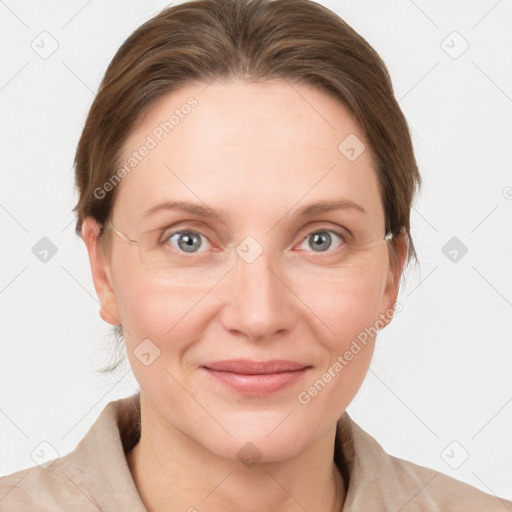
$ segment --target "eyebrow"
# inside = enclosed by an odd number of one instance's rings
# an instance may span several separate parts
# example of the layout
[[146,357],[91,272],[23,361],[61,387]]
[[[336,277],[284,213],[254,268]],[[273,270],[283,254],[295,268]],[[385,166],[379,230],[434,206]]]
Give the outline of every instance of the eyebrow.
[[[214,209],[205,205],[183,201],[167,201],[156,205],[143,212],[143,217],[147,217],[160,211],[175,210],[184,211],[198,216],[211,218],[215,217],[222,218],[223,211]],[[335,200],[326,200],[308,204],[296,210],[296,216],[303,218],[338,209],[345,209],[349,208],[354,209],[366,214],[366,210],[360,205],[351,201],[343,199],[337,199]]]

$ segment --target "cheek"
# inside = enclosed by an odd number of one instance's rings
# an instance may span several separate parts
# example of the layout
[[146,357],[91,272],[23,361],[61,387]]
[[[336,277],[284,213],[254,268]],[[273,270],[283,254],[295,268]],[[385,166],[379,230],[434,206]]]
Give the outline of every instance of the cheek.
[[165,367],[171,371],[181,363],[181,356],[194,342],[201,338],[201,334],[209,317],[209,310],[205,309],[207,302],[201,300],[206,291],[204,285],[190,282],[186,284],[173,284],[144,272],[132,271],[126,266],[117,284],[116,295],[128,356],[135,374],[139,376],[137,370],[141,365],[136,359],[137,349],[143,341],[149,339],[160,351],[155,367]]
[[[117,301],[122,324],[126,331],[125,338],[133,348],[145,338],[157,340],[173,339],[173,346],[168,348],[175,352],[197,338],[195,330],[200,332],[218,306],[208,307],[209,301],[216,293],[204,296],[210,287],[205,285],[202,280],[188,280],[184,282],[171,282],[167,279],[159,279],[144,272],[138,271],[125,260],[118,268],[115,281]],[[374,324],[378,317],[385,281],[383,266],[376,263],[363,268],[341,270],[309,267],[293,269],[290,275],[282,274],[296,298],[283,296],[283,300],[298,301],[296,307],[301,309],[311,325],[318,326],[320,338],[332,338],[332,343],[340,349],[362,330]]]
[[121,291],[121,303],[120,312],[123,325],[131,334],[132,341],[137,342],[136,338],[148,338],[157,340],[171,337],[176,338],[178,333],[183,331],[183,326],[190,322],[189,315],[193,315],[194,307],[201,295],[201,291],[192,286],[183,287],[163,286],[156,281],[143,275],[139,278],[128,281]]
[[319,331],[325,334],[321,337],[329,343],[331,350],[344,351],[351,341],[367,328],[373,326],[378,319],[381,307],[386,278],[385,267],[377,264],[373,264],[353,272],[332,270],[328,271],[320,270],[306,278],[304,273],[301,283],[296,283],[294,290],[301,299],[314,314],[311,318],[317,318],[315,324],[320,323]]
[[175,287],[163,287],[150,279],[140,277],[127,282],[120,294],[122,298],[122,306],[120,310],[127,355],[133,373],[141,388],[156,396],[167,396],[171,389],[175,400],[187,400],[171,376],[181,374],[182,356],[199,335],[194,329],[199,330],[201,325],[198,319],[194,317],[195,305],[198,301],[198,291],[193,288]]
[[323,344],[323,356],[318,368],[308,381],[298,397],[298,402],[304,406],[310,415],[322,416],[327,423],[333,423],[348,406],[356,395],[367,374],[373,354],[376,331],[375,326],[379,316],[384,278],[381,271],[369,269],[364,278],[354,279],[331,279],[317,280],[314,288],[309,288],[309,297],[303,301],[310,305],[316,316],[322,320],[318,327],[317,339]]
[[341,272],[318,273],[312,281],[315,286],[302,286],[299,291],[301,297],[314,313],[310,318],[318,325],[316,338],[322,343],[324,356],[321,364],[308,383],[308,389],[304,389],[309,405],[320,414],[324,414],[327,409],[333,416],[329,418],[334,421],[337,415],[347,407],[357,393],[366,375],[372,359],[377,322],[381,306],[386,277],[386,267],[380,262],[373,265],[367,265],[363,271]]

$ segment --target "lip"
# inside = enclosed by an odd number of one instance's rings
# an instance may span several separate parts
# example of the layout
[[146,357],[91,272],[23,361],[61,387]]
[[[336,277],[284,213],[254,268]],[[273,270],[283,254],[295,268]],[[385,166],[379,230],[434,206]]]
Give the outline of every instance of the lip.
[[302,378],[311,367],[299,362],[284,360],[256,361],[238,359],[205,363],[201,368],[218,381],[241,394],[252,395],[263,395],[276,392],[292,385]]

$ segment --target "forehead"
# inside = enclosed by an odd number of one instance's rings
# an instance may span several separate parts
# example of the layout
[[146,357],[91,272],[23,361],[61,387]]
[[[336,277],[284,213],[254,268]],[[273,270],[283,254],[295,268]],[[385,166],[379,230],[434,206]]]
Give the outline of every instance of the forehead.
[[[127,140],[121,158],[121,166],[132,160],[133,167],[119,185],[117,209],[134,218],[161,200],[200,200],[212,206],[258,205],[264,210],[279,202],[285,210],[304,197],[306,203],[319,198],[342,198],[361,203],[371,216],[378,217],[382,208],[373,157],[361,129],[341,102],[312,86],[276,80],[258,83],[236,80],[231,82],[193,83],[160,99],[135,128]],[[347,157],[346,146],[352,146],[360,154],[356,159]],[[144,146],[151,149],[141,151]]]

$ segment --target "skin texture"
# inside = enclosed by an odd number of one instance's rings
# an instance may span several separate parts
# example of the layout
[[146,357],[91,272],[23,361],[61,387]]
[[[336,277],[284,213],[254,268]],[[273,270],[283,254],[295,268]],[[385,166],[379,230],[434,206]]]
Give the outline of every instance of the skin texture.
[[[126,245],[114,234],[110,254],[105,256],[97,247],[98,224],[90,217],[84,222],[83,233],[104,321],[123,325],[129,360],[141,389],[142,431],[140,442],[126,457],[147,510],[267,510],[336,510],[342,504],[346,490],[333,460],[336,422],[361,387],[371,360],[375,340],[370,338],[365,347],[306,405],[296,398],[323,375],[366,327],[373,326],[380,317],[387,324],[397,296],[399,278],[406,256],[406,242],[398,239],[400,266],[391,269],[386,242],[343,259],[334,255],[340,241],[334,238],[328,253],[315,252],[309,234],[346,227],[366,240],[376,241],[383,238],[385,219],[373,157],[363,134],[342,103],[311,86],[278,81],[252,83],[238,79],[230,82],[194,83],[161,99],[134,129],[125,147],[122,162],[141,146],[156,127],[192,96],[199,102],[121,182],[113,212],[114,226],[134,240],[151,227],[171,224],[204,234],[202,254],[183,254],[164,272],[157,265],[143,264],[138,247]],[[225,387],[200,367],[207,362],[239,358],[262,361],[285,358],[312,366],[300,380],[284,390],[261,396],[245,396]],[[184,200],[225,210],[222,220],[173,211],[144,220],[141,213],[163,200]],[[301,206],[325,199],[345,199],[361,205],[367,213],[348,208],[321,213],[303,220],[293,212]],[[351,162],[337,148],[350,133],[365,143],[367,150]],[[250,264],[236,254],[235,248],[250,235],[264,251]],[[150,339],[161,353],[148,367],[133,352],[144,339]],[[243,465],[236,454],[249,442],[256,446],[261,458],[251,467]]]

